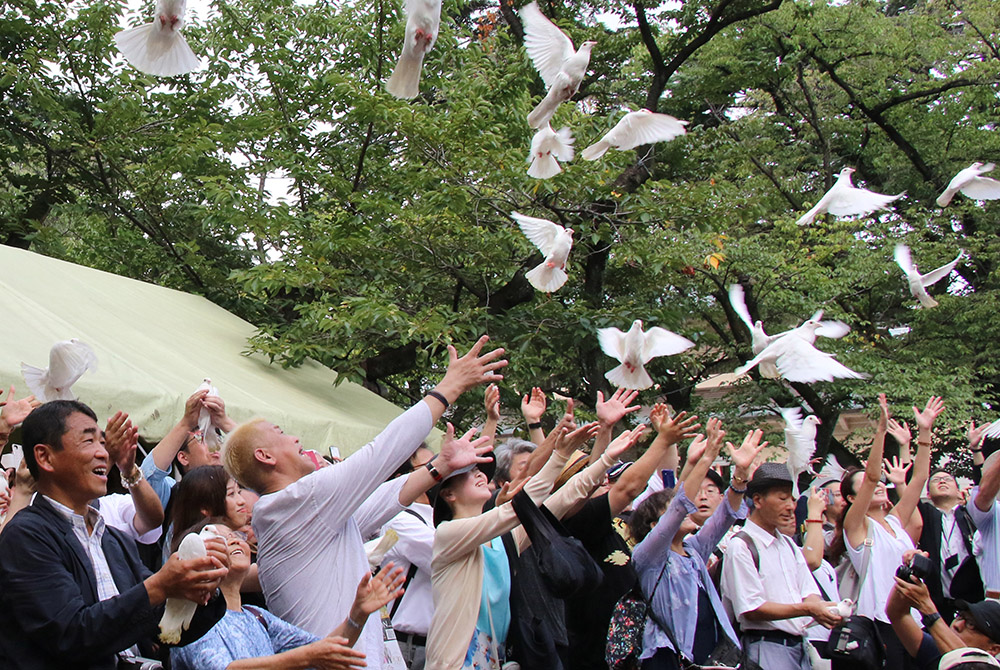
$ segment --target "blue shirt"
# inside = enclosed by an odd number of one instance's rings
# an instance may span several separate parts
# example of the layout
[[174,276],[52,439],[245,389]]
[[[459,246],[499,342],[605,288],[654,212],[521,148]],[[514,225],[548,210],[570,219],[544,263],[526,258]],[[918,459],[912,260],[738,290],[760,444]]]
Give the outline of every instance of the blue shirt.
[[[737,636],[731,625],[718,593],[707,572],[706,561],[735,520],[747,517],[747,506],[744,501],[738,510],[731,509],[727,495],[698,532],[685,538],[683,544],[689,556],[683,556],[672,551],[670,547],[677,530],[688,515],[697,511],[697,506],[687,498],[681,485],[666,511],[647,537],[635,547],[632,558],[644,593],[648,600],[656,586],[651,605],[658,618],[671,628],[686,658],[692,658],[699,603],[698,589],[705,589],[717,620],[725,634],[738,645]],[[650,617],[644,629],[642,659],[651,658],[659,648],[674,649],[668,637]],[[662,571],[663,577],[656,585]]]
[[[506,640],[511,621],[510,604],[511,578],[507,555],[501,538],[497,537],[481,547],[484,557],[484,566],[481,602],[476,626],[478,630],[490,635],[498,646],[502,646]],[[490,620],[490,613],[492,613],[492,630]]]
[[225,670],[233,661],[277,654],[316,641],[317,637],[277,617],[265,610],[255,608],[266,623],[266,628],[257,618],[255,614],[245,609],[239,611],[227,610],[224,616],[211,630],[198,640],[186,646],[171,649],[171,662],[173,670]]

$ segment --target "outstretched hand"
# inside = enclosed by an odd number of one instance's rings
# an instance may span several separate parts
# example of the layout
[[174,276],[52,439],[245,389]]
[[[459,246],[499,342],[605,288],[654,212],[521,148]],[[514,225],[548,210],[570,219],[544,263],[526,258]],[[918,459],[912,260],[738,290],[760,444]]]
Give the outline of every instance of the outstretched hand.
[[883,464],[886,474],[886,478],[900,490],[906,483],[906,476],[912,465],[912,462],[903,464],[898,456],[891,459],[885,458]]
[[502,347],[480,354],[490,337],[483,335],[464,356],[459,356],[454,345],[448,345],[449,361],[448,368],[444,378],[438,386],[438,391],[444,393],[449,402],[454,402],[460,394],[480,384],[502,381],[504,376],[495,372],[508,365],[508,361],[500,357],[506,352]]
[[[369,572],[363,576],[357,588],[353,607],[365,618],[396,598],[402,595],[403,591],[402,587],[405,581],[405,575],[402,567],[394,567],[393,563],[389,561],[375,577]],[[359,624],[364,622],[352,616]]]
[[592,422],[571,430],[567,427],[557,427],[556,442],[554,446],[554,450],[567,457],[571,456],[573,452],[579,448],[598,433],[601,425],[597,422]]
[[628,414],[639,410],[642,406],[638,405],[629,406],[638,395],[638,391],[623,388],[619,388],[606,401],[602,392],[598,391],[596,407],[597,419],[604,428],[611,428]]
[[650,412],[650,423],[657,433],[661,437],[669,444],[674,444],[682,440],[696,437],[701,424],[695,423],[698,418],[695,414],[689,417],[683,410],[674,417],[670,417],[668,405],[657,403]]
[[945,406],[942,398],[937,396],[931,396],[927,402],[923,411],[920,411],[915,405],[913,409],[916,421],[919,430],[924,431],[930,431],[936,419],[944,410]]
[[706,425],[707,442],[705,451],[714,459],[719,453],[723,444],[723,440],[726,434],[722,427],[722,420],[714,417],[709,419]]
[[735,469],[741,473],[744,477],[749,478],[752,474],[753,465],[757,458],[768,445],[768,441],[760,442],[764,431],[757,429],[748,432],[738,449],[730,442],[726,442],[727,449],[729,453],[731,462]]
[[446,435],[442,441],[439,455],[435,460],[435,467],[443,477],[451,473],[471,465],[490,462],[491,458],[486,456],[492,449],[491,443],[492,439],[488,436],[481,437],[473,441],[472,437],[477,429],[471,429],[461,437],[456,439],[454,426],[449,422],[447,426]]
[[11,385],[6,399],[0,402],[0,422],[6,423],[6,425],[10,430],[22,423],[33,410],[41,404],[33,394],[19,400],[15,400],[15,386]]
[[606,452],[612,459],[617,460],[630,448],[634,445],[645,430],[645,425],[640,425],[634,429],[623,431],[617,438],[608,445]]
[[828,505],[828,500],[826,491],[812,486],[809,491],[807,502],[807,506],[808,518],[813,519],[819,519],[826,509]]
[[977,427],[974,420],[970,420],[970,422],[967,435],[970,449],[976,449],[981,443],[986,431],[990,424],[982,425]]
[[129,476],[133,472],[136,460],[138,440],[138,428],[133,425],[127,413],[119,411],[108,420],[105,430],[105,445],[111,459],[118,467],[120,472],[125,476]]
[[887,425],[887,432],[894,438],[901,448],[908,447],[912,439],[912,435],[909,426],[904,422],[893,419],[889,419]]
[[537,423],[541,421],[547,407],[547,401],[544,393],[539,387],[533,387],[529,393],[524,395],[521,402],[521,410],[526,422],[529,424]]
[[490,384],[486,389],[484,393],[484,404],[488,420],[499,421],[500,417],[500,393],[496,384]]

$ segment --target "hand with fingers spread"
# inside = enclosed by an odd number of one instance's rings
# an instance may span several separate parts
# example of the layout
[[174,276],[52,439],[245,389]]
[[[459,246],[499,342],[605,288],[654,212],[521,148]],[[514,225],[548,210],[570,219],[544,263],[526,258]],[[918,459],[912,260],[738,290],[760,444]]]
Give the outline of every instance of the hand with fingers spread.
[[901,451],[908,451],[912,439],[912,435],[909,426],[904,422],[893,419],[889,419],[887,425],[887,431],[896,441]]
[[645,425],[640,425],[634,429],[624,431],[614,440],[609,444],[606,450],[606,454],[614,460],[618,460],[627,450],[634,446],[645,430]]
[[658,434],[658,439],[661,438],[669,444],[674,444],[685,439],[696,438],[698,435],[697,431],[702,425],[694,422],[699,418],[695,415],[688,417],[684,410],[673,417],[670,416],[668,406],[658,402],[650,412],[650,424]]
[[709,419],[706,425],[706,436],[707,434],[706,452],[712,455],[713,459],[720,453],[724,438],[726,434],[722,427],[722,420],[714,417]]
[[921,440],[922,434],[926,433],[927,437],[930,438],[930,432],[937,417],[942,413],[945,407],[942,397],[931,396],[926,404],[924,410],[920,410],[914,405],[913,410],[918,428],[918,445]]
[[547,405],[546,396],[540,388],[535,387],[521,399],[521,410],[527,424],[531,425],[540,422],[545,412]]
[[490,437],[481,437],[475,440],[471,439],[477,429],[471,429],[461,437],[456,439],[454,426],[448,422],[445,436],[442,442],[439,455],[434,460],[435,469],[444,477],[467,466],[490,462],[491,458],[486,456],[492,449]]
[[11,385],[6,399],[0,402],[0,435],[7,434],[17,426],[21,424],[33,410],[41,404],[33,394],[21,399],[15,399],[15,386]]
[[982,425],[977,427],[974,420],[970,420],[967,436],[970,450],[976,450],[981,444],[986,431],[990,424]]
[[697,434],[689,445],[686,454],[686,466],[692,466],[699,461],[707,446],[707,439],[704,434]]
[[571,430],[567,427],[557,427],[554,433],[556,433],[556,442],[553,448],[557,452],[569,458],[573,453],[596,435],[600,427],[598,422],[592,422]]
[[602,392],[598,391],[596,407],[597,418],[603,428],[613,428],[625,415],[640,410],[640,405],[630,405],[638,395],[638,391],[623,388],[619,388],[606,401]]
[[504,348],[497,348],[482,354],[483,348],[490,339],[485,334],[476,342],[466,354],[460,357],[454,346],[448,344],[449,362],[445,376],[434,390],[445,397],[449,403],[455,402],[462,393],[480,384],[502,381],[503,376],[497,372],[509,363],[503,358]]
[[486,389],[484,393],[484,404],[488,420],[499,421],[500,417],[500,393],[496,384],[490,384]]
[[527,478],[519,480],[518,482],[505,482],[502,486],[496,497],[495,504],[498,506],[510,501],[517,493],[521,491],[528,480]]
[[891,459],[884,459],[883,465],[888,481],[895,485],[900,490],[906,483],[906,476],[913,463],[902,463],[898,456]]
[[402,595],[403,587],[406,577],[402,567],[394,567],[393,563],[389,562],[374,576],[369,572],[364,575],[358,585],[354,602],[351,609],[350,616],[355,622],[363,624],[372,613],[376,612],[391,601]]
[[763,451],[768,445],[768,441],[760,442],[764,431],[757,429],[748,432],[738,449],[730,442],[726,442],[727,447],[733,467],[733,478],[744,483],[752,476],[755,462]]

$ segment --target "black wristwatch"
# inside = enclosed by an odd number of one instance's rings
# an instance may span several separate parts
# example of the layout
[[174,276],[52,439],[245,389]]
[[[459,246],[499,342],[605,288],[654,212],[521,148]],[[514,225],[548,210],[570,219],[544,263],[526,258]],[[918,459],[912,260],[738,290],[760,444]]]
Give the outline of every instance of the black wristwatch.
[[937,612],[934,612],[930,614],[922,614],[921,618],[923,627],[928,632],[936,622],[941,619],[941,615]]

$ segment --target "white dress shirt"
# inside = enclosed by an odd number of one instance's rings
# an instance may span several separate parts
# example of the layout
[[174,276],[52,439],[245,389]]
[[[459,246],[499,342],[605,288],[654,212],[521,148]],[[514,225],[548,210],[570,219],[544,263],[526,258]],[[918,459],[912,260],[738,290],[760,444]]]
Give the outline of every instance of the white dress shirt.
[[134,525],[136,511],[134,501],[130,494],[109,494],[99,498],[98,510],[107,525],[124,533],[136,542],[144,544],[154,544],[159,540],[162,534],[162,528],[158,525],[140,536]]
[[[400,601],[392,620],[394,630],[414,635],[427,636],[433,613],[433,604],[431,580],[431,564],[434,536],[433,509],[429,504],[415,503],[407,508],[420,515],[422,521],[406,510],[398,514],[384,527],[383,532],[391,528],[398,533],[399,541],[386,553],[382,565],[393,562],[395,567],[402,567],[405,575],[413,564],[417,566],[417,570]],[[389,604],[390,611],[394,605]]]

